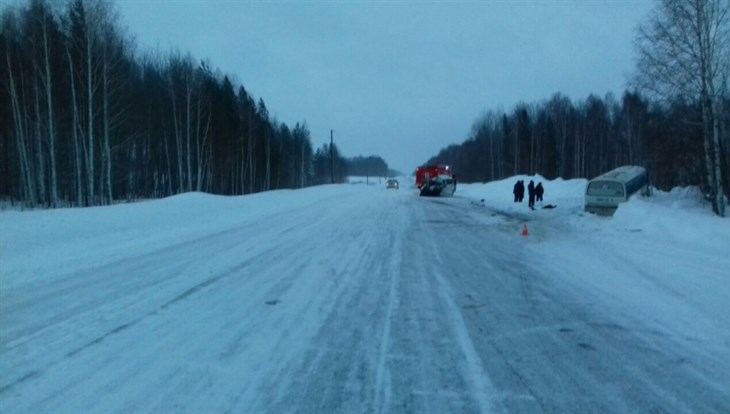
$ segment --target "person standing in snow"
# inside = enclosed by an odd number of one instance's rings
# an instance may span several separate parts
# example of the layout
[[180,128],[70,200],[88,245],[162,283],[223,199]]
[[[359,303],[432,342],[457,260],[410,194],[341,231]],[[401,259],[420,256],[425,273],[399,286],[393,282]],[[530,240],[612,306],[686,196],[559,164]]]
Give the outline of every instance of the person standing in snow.
[[518,180],[515,184],[513,188],[514,202],[516,202],[520,201],[520,195],[519,197],[520,187],[520,181]]
[[528,204],[530,208],[534,209],[535,197],[535,189],[534,182],[531,180],[528,186]]
[[525,180],[520,180],[520,204],[525,198]]
[[538,202],[542,202],[543,200],[544,189],[541,182],[539,182],[537,186],[535,188],[535,193],[536,197],[535,201]]

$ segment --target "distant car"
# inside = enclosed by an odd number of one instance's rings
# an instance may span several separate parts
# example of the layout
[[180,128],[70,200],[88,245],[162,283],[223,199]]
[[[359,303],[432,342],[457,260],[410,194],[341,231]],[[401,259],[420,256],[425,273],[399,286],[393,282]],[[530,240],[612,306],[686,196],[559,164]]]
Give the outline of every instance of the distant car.
[[399,189],[399,184],[398,180],[394,179],[388,179],[386,182],[386,188],[389,189],[393,188],[394,189]]

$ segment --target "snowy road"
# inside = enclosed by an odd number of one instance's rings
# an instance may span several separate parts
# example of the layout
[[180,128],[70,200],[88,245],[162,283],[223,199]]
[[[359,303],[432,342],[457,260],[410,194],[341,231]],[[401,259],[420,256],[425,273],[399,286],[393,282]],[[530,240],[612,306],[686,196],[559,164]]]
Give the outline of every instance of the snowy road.
[[[87,260],[76,266],[66,265],[49,277],[8,285],[0,291],[0,411],[7,413],[52,412],[318,413],[567,413],[730,412],[730,366],[725,335],[714,342],[674,333],[672,326],[622,307],[622,298],[601,298],[594,288],[566,275],[582,269],[566,265],[559,250],[550,249],[546,236],[556,223],[535,221],[531,237],[518,236],[524,221],[463,199],[424,199],[407,190],[394,191],[362,186],[328,186],[309,202],[290,208],[279,206],[250,218],[228,210],[230,226],[190,233],[148,250],[117,251],[109,260]],[[619,251],[607,250],[586,237],[591,266],[638,280],[637,285],[659,285],[648,264],[627,264]],[[654,300],[686,305],[689,319],[695,318],[691,300],[680,292],[656,289]],[[717,320],[707,316],[696,323],[712,325]]]

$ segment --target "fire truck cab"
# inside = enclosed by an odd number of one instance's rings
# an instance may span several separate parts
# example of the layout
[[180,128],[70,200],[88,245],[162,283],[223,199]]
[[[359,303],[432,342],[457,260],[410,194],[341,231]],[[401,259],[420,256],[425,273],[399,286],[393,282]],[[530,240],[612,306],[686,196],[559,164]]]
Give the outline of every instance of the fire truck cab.
[[440,164],[436,164],[432,165],[428,165],[419,167],[416,170],[416,185],[419,190],[426,184],[431,180],[439,176],[447,176],[451,177],[452,175],[448,165]]

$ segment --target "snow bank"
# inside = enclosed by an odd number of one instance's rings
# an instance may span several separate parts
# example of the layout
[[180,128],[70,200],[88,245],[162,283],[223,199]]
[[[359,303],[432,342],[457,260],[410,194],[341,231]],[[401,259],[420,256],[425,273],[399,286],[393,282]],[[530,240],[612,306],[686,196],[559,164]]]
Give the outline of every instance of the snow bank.
[[140,253],[186,240],[191,237],[214,233],[231,227],[316,203],[324,203],[327,198],[344,191],[355,191],[334,184],[299,190],[281,190],[245,196],[219,196],[196,192],[182,194],[162,199],[100,207],[23,211],[0,211],[0,285],[7,290],[18,283],[60,276],[77,268],[82,264],[90,266],[109,263],[127,254]]

